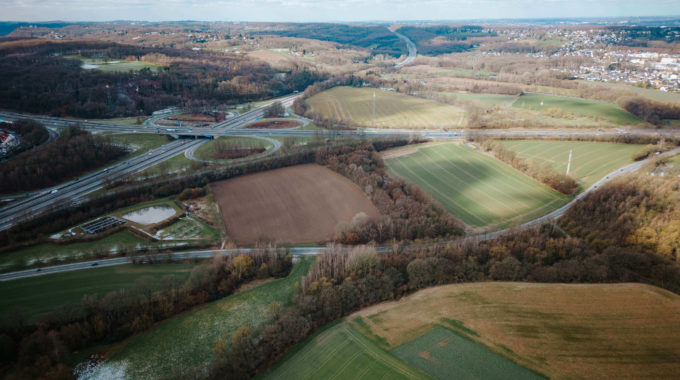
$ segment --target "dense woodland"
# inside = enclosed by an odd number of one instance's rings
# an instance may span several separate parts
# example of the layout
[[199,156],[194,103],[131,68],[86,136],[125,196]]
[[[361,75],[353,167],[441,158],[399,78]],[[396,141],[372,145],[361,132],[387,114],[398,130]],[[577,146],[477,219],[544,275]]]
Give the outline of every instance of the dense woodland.
[[[479,39],[487,37],[494,37],[498,33],[484,30],[481,26],[443,26],[430,26],[426,27],[406,26],[400,28],[396,31],[406,36],[416,44],[418,54],[434,56],[444,54],[465,52],[473,49],[479,45]],[[474,38],[474,40],[469,39]]]
[[10,157],[38,146],[49,140],[49,131],[41,124],[32,120],[20,120],[13,123],[0,123],[0,129],[13,132],[19,138],[19,144],[15,146],[2,157],[0,159]]
[[[303,69],[290,71],[284,76],[266,64],[244,58],[233,58],[211,53],[197,53],[187,57],[180,57],[181,51],[172,49],[155,49],[103,43],[46,43],[39,45],[18,46],[0,50],[0,103],[7,108],[23,112],[90,118],[107,118],[125,116],[146,115],[168,106],[184,106],[194,109],[222,104],[234,104],[274,97],[297,91],[301,91],[316,81],[325,78],[325,74]],[[63,57],[76,54],[87,57],[104,57],[135,60],[139,59],[162,66],[162,70],[157,71],[147,68],[134,72],[121,73],[82,69],[80,60]]]
[[629,112],[641,119],[657,126],[662,126],[665,119],[680,119],[680,105],[668,103],[662,103],[638,97],[633,98],[625,98],[620,102],[622,107]]
[[[170,274],[157,281],[150,277],[139,277],[130,290],[120,290],[98,295],[85,296],[80,305],[68,305],[47,315],[37,323],[28,323],[20,310],[10,312],[0,320],[0,375],[18,378],[71,379],[72,375],[71,365],[74,353],[82,349],[99,344],[109,344],[149,329],[157,322],[164,320],[202,304],[216,300],[231,294],[242,284],[254,279],[285,276],[289,273],[293,258],[284,251],[273,248],[261,248],[248,253],[231,256],[218,256],[195,267],[185,282]],[[9,363],[15,366],[3,374]]]
[[382,54],[397,57],[407,53],[405,44],[393,33],[385,26],[357,26],[337,24],[291,24],[286,26],[283,30],[260,32],[255,34],[274,34],[285,37],[295,37],[313,39],[324,41],[336,42],[343,45],[349,45],[358,47],[368,49],[375,55]]
[[20,154],[9,161],[0,163],[0,193],[13,193],[48,187],[65,181],[102,166],[124,156],[128,153],[125,148],[111,144],[107,139],[95,136],[76,127],[71,127],[62,131],[60,137],[54,142],[40,147],[34,150]]

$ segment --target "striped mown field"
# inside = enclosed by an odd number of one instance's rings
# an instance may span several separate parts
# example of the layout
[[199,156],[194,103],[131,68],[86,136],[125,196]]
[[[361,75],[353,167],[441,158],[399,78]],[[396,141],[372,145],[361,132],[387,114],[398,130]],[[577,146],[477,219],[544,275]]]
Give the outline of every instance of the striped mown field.
[[[335,88],[322,92],[308,99],[307,103],[310,107],[310,112],[319,114],[326,118],[354,126],[384,128],[437,129],[441,126],[447,128],[464,126],[465,114],[463,109],[431,100],[370,88],[336,87]],[[373,94],[375,94],[375,124],[373,120]]]
[[498,160],[474,150],[470,147],[453,143],[423,146],[414,153],[385,159],[389,174],[403,178],[415,184],[441,203],[445,209],[469,225],[475,227],[489,226],[494,228],[520,223],[537,218],[558,208],[567,202],[570,198],[529,177]]
[[270,379],[386,379],[425,379],[429,378],[426,374],[409,366],[376,345],[370,340],[359,332],[350,324],[344,321],[333,324],[314,334],[299,344],[287,355],[259,378]]
[[632,162],[632,155],[644,148],[642,145],[592,142],[560,141],[512,140],[500,141],[507,148],[513,150],[522,158],[529,160],[536,160],[542,165],[548,164],[561,173],[565,174],[570,150],[572,151],[572,160],[569,175],[575,179],[582,182],[586,188],[609,173]]
[[513,104],[514,107],[539,111],[543,109],[554,108],[558,108],[565,112],[580,116],[588,117],[608,121],[616,124],[627,125],[635,124],[641,122],[637,117],[621,108],[616,104],[586,99],[540,94],[527,93],[520,96]]

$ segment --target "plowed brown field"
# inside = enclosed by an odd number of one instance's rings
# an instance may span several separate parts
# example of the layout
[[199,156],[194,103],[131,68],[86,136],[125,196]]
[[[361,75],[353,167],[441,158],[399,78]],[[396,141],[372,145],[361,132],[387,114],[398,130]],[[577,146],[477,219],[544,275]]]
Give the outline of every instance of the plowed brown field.
[[346,178],[322,166],[311,164],[290,167],[249,175],[211,184],[214,196],[220,207],[229,237],[238,244],[251,244],[261,239],[272,240],[281,243],[312,243],[328,241],[332,237],[339,222],[350,222],[357,213],[363,212],[370,216],[379,216],[378,211],[358,186]]

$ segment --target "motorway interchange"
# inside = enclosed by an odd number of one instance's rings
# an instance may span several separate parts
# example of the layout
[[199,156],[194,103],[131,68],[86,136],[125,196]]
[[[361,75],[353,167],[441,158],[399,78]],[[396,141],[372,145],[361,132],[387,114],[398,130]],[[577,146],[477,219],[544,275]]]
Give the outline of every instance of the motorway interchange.
[[[186,152],[190,154],[199,146],[207,141],[205,137],[234,136],[259,137],[272,141],[268,136],[300,136],[304,137],[321,136],[328,138],[341,137],[370,137],[415,136],[429,140],[464,138],[469,137],[474,134],[490,137],[514,137],[539,138],[550,137],[565,138],[583,136],[619,136],[623,134],[653,136],[680,137],[680,132],[672,130],[582,130],[547,129],[497,130],[385,130],[375,129],[322,131],[289,129],[283,130],[257,129],[243,129],[241,128],[260,119],[264,113],[265,105],[258,108],[208,127],[182,129],[170,128],[141,128],[137,126],[119,125],[86,121],[77,122],[82,128],[95,132],[122,133],[156,133],[176,136],[178,139],[146,153],[117,163],[108,167],[60,185],[30,194],[27,198],[13,203],[0,210],[0,230],[8,229],[18,221],[31,218],[60,205],[77,205],[83,196],[101,188],[106,180],[114,180],[129,174],[139,172],[173,157]],[[552,213],[525,224],[524,227],[530,227],[558,217],[579,199],[590,191],[619,174],[636,170],[642,165],[638,162],[617,170],[596,183],[568,204]],[[64,128],[73,124],[73,120],[59,118],[8,113],[0,113],[0,118],[10,121],[29,118],[40,122],[50,129]],[[53,267],[58,271],[89,268],[93,263],[81,263]],[[296,94],[279,99],[285,107],[289,107],[299,95]],[[48,269],[39,271],[21,271],[26,275],[35,275],[51,273]],[[485,239],[496,237],[505,231],[499,231],[479,237]],[[124,264],[128,262],[110,258],[108,265]],[[8,280],[16,277],[3,275],[0,280]],[[304,253],[316,253],[319,249],[313,249]],[[194,254],[189,252],[180,252],[175,255]],[[668,153],[678,153],[678,148]]]

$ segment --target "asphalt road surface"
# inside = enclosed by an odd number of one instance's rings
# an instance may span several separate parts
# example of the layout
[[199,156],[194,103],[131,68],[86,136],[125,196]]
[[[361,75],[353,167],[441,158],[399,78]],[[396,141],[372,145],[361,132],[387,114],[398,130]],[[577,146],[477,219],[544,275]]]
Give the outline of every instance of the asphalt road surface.
[[405,42],[408,50],[408,54],[407,58],[403,61],[396,64],[394,67],[398,69],[412,62],[416,58],[417,52],[416,45],[406,36],[395,31],[396,32],[392,32],[396,35]]

